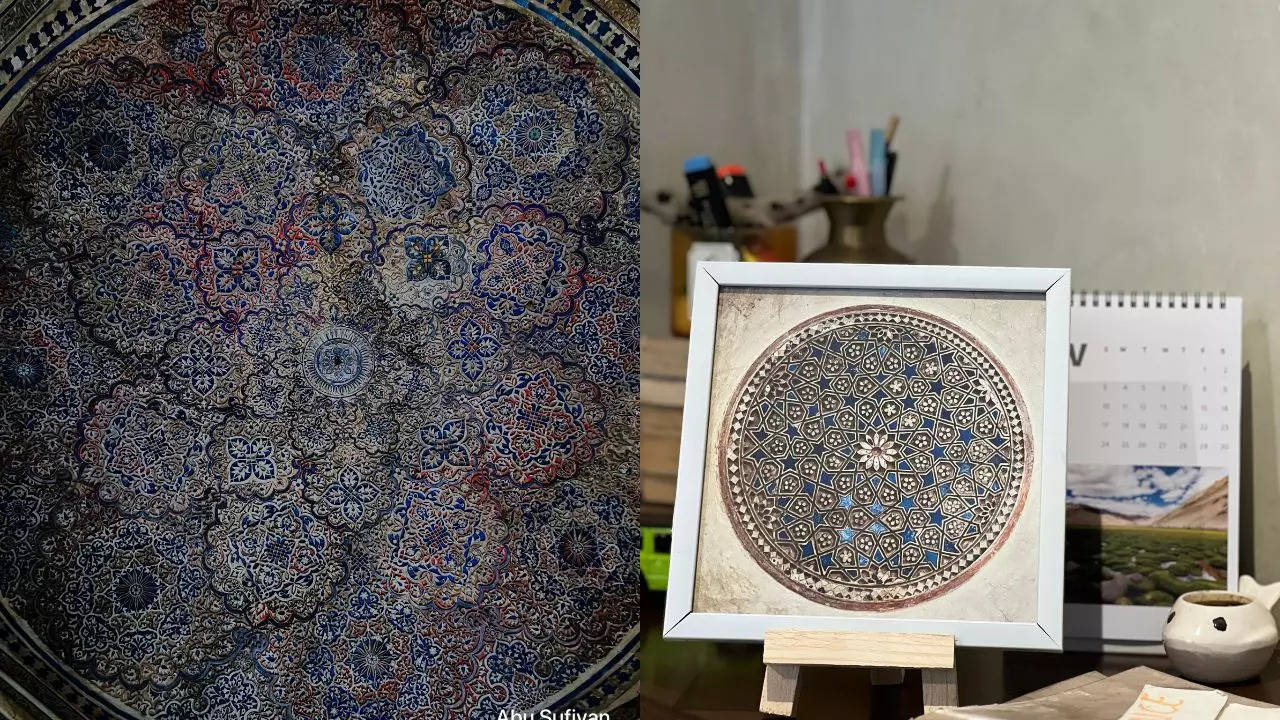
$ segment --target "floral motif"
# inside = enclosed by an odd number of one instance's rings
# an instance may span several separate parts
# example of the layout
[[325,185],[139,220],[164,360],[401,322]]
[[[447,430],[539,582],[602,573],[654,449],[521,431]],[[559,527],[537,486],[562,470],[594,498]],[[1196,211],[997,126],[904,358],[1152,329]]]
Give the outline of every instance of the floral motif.
[[388,536],[394,550],[393,558],[399,573],[392,578],[419,603],[446,609],[458,605],[475,605],[496,581],[499,569],[507,563],[506,529],[489,508],[470,502],[451,488],[433,488],[424,492],[414,490],[394,513],[395,527]]
[[561,234],[553,234],[550,224],[538,224],[539,214],[517,215],[518,208],[509,208],[489,230],[488,237],[481,240],[477,248],[483,259],[473,267],[473,286],[477,294],[484,298],[488,307],[513,320],[530,320],[538,324],[546,324],[554,315],[568,311],[571,299],[583,286],[580,274],[580,256]]
[[407,279],[411,281],[432,280],[445,280],[453,274],[449,256],[450,239],[447,235],[436,234],[425,237],[420,235],[408,235],[404,241],[405,254],[408,258]]
[[600,551],[598,538],[590,529],[576,525],[566,530],[561,534],[557,543],[558,556],[562,567],[566,569],[575,569],[579,570],[599,564]]
[[322,89],[335,82],[341,77],[343,68],[351,59],[351,54],[337,38],[324,35],[312,35],[298,38],[293,46],[292,60],[302,78]]
[[209,451],[211,463],[210,470],[220,490],[246,499],[253,498],[265,499],[287,489],[295,472],[295,465],[298,461],[297,453],[287,439],[287,431],[283,421],[253,421],[246,418],[231,418],[210,433]]
[[213,584],[228,610],[240,614],[250,623],[281,622],[311,615],[332,593],[343,572],[340,560],[346,550],[337,538],[325,529],[324,525],[302,508],[268,503],[235,505],[236,513],[228,509],[217,513],[213,526],[207,532],[209,545],[205,555],[206,567],[213,579]]
[[[351,464],[327,463],[326,471],[308,479],[308,486],[305,493],[315,509],[316,514],[335,526],[349,528],[358,528],[370,526],[379,515],[387,497],[393,488],[384,480],[382,484],[375,482],[370,471]],[[385,468],[380,468],[376,471],[384,478],[390,478],[393,473]]]
[[489,186],[500,188],[508,187],[516,184],[517,178],[511,166],[505,161],[498,158],[490,160],[485,166],[484,174],[486,182]]
[[556,148],[560,130],[554,110],[542,108],[525,111],[514,123],[508,137],[517,155],[532,156],[536,157],[551,153]]
[[286,187],[293,187],[306,155],[305,149],[294,144],[295,131],[282,132],[281,124],[262,116],[255,116],[261,124],[202,128],[187,144],[180,153],[187,163],[184,174],[193,189],[198,189],[200,194],[195,204],[197,208],[214,207],[220,212],[243,223],[270,222],[287,207],[290,198],[280,191]]
[[435,423],[428,424],[420,430],[420,435],[425,447],[421,454],[421,466],[423,470],[434,470],[445,465],[465,467],[470,464],[471,458],[466,446],[467,427],[465,422],[460,420],[452,420],[437,424]]
[[551,85],[550,73],[544,66],[530,65],[519,70],[516,75],[517,79],[516,86],[521,92],[532,95],[542,93],[549,89]]
[[496,391],[494,402],[487,406],[486,432],[491,437],[498,468],[508,473],[515,482],[547,484],[559,477],[571,477],[594,453],[593,443],[597,441],[591,420],[597,411],[593,404],[546,371],[535,374],[519,374],[513,383],[501,385]]
[[861,465],[865,468],[872,470],[883,470],[894,464],[896,456],[898,453],[894,443],[887,434],[875,432],[868,435],[865,440],[858,443],[856,454]]
[[228,231],[206,242],[203,251],[195,258],[197,291],[201,300],[207,308],[216,313],[216,320],[226,326],[235,326],[247,316],[272,306],[280,279],[291,271],[292,266],[286,263],[271,238],[247,231]]
[[108,171],[118,171],[125,167],[129,162],[131,154],[127,135],[110,129],[100,129],[88,135],[83,146],[83,152],[86,159],[101,170]]
[[326,196],[320,200],[314,213],[303,222],[302,228],[310,237],[315,238],[322,248],[330,252],[336,251],[342,244],[345,238],[353,233],[358,224],[355,214],[345,208],[339,198],[332,196]]
[[589,169],[589,160],[585,154],[577,150],[573,150],[564,156],[556,166],[555,177],[560,180],[571,182],[579,180],[586,175]]
[[471,126],[468,142],[478,155],[491,155],[497,147],[499,137],[497,128],[490,120],[484,119]]
[[176,58],[188,62],[192,62],[198,59],[199,55],[206,49],[205,36],[197,30],[172,34],[168,43],[169,52]]
[[539,202],[546,200],[551,194],[555,187],[555,178],[549,173],[542,171],[538,171],[528,175],[521,181],[519,186],[522,193],[530,199]]
[[48,365],[44,353],[34,348],[0,348],[0,381],[4,387],[19,390],[30,390],[42,384],[48,372]]
[[354,648],[350,657],[351,669],[354,674],[367,682],[376,684],[390,676],[392,671],[392,659],[386,644],[377,638],[365,637]]
[[368,148],[360,152],[359,182],[370,202],[383,214],[394,217],[411,218],[421,210],[434,208],[438,200],[456,184],[449,158],[440,142],[429,136],[421,123],[415,123],[407,127],[391,129],[376,137]]
[[515,91],[507,84],[496,84],[485,88],[482,92],[482,108],[489,117],[501,115],[515,102]]
[[147,570],[140,568],[132,568],[118,576],[114,588],[117,603],[127,611],[134,612],[146,610],[154,604],[159,594],[159,587],[156,578]]
[[311,387],[325,396],[336,398],[347,398],[360,393],[372,379],[375,365],[374,353],[367,339],[359,332],[345,326],[329,326],[321,329],[311,335],[303,351],[303,376]]
[[273,442],[267,438],[249,438],[234,436],[227,439],[227,453],[230,459],[228,466],[228,480],[234,483],[274,483],[277,476],[277,470],[274,460]]
[[466,255],[471,242],[464,231],[414,223],[393,229],[388,235],[388,241],[393,251],[388,253],[388,262],[378,269],[388,286],[387,291],[397,304],[425,308],[438,307],[450,298],[457,298],[469,278],[470,263]]
[[185,382],[189,389],[201,396],[208,396],[217,385],[218,380],[229,374],[231,366],[227,358],[217,352],[213,344],[206,338],[198,335],[190,338],[182,353],[175,358],[172,367],[173,376]]
[[574,124],[574,132],[579,142],[591,144],[599,142],[604,130],[604,124],[598,111],[580,109],[575,113]]
[[258,272],[259,258],[258,249],[253,247],[239,247],[215,246],[213,250],[213,264],[216,269],[214,280],[214,286],[218,292],[229,294],[239,290],[254,292],[258,290],[261,284],[261,277]]
[[118,387],[112,396],[101,398],[88,421],[76,456],[80,464],[78,480],[93,488],[102,500],[119,504],[128,511],[154,517],[185,510],[207,485],[201,459],[205,443],[203,430],[190,416],[169,402],[132,388]]
[[109,225],[100,236],[89,240],[90,247],[103,248],[104,257],[94,267],[73,267],[71,293],[79,314],[97,336],[125,353],[154,353],[165,338],[168,329],[194,314],[192,271],[183,261],[181,249],[191,240],[167,225],[153,225],[143,220],[125,227]]
[[459,336],[448,344],[448,352],[451,357],[460,362],[463,375],[471,380],[477,379],[484,370],[486,361],[495,356],[500,348],[495,338],[491,335],[485,334],[481,327],[473,320],[468,320],[459,331]]

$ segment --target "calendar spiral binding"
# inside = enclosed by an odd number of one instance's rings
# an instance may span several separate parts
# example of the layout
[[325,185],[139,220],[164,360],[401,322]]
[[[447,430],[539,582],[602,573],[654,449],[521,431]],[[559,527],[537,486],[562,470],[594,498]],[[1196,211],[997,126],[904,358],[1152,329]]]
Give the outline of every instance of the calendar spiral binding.
[[1178,309],[1224,309],[1228,306],[1226,293],[1180,293],[1158,292],[1126,292],[1086,291],[1072,292],[1072,306],[1077,307],[1161,308]]

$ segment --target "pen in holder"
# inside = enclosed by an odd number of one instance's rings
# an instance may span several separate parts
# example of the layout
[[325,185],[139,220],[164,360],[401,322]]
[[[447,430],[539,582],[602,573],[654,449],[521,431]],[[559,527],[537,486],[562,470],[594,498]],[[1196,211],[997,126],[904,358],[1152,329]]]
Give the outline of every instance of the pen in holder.
[[827,243],[803,259],[807,262],[827,262],[909,264],[913,262],[910,258],[889,246],[885,234],[885,222],[894,203],[902,198],[898,196],[877,196],[873,197],[839,195],[824,197],[821,202],[830,222]]

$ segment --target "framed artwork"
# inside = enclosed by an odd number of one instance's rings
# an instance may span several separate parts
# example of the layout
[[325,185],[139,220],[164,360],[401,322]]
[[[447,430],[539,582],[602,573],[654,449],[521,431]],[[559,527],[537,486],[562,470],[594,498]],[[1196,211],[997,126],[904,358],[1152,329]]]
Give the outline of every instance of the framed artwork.
[[923,632],[953,635],[959,645],[1036,649],[1062,648],[1064,502],[1070,274],[1066,269],[744,263],[701,263],[697,269],[664,636],[671,638],[761,640],[769,629]]

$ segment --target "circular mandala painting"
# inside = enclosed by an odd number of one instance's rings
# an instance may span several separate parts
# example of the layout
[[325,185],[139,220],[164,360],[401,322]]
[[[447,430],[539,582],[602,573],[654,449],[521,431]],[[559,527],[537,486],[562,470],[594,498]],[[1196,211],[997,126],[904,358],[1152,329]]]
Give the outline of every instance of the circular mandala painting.
[[495,718],[501,710],[610,709],[633,693],[638,541],[635,518],[638,361],[637,99],[595,46],[574,42],[564,30],[588,22],[596,42],[624,50],[623,35],[605,13],[581,2],[554,21],[485,0],[362,0],[322,1],[162,0],[116,14],[79,46],[51,56],[0,130],[0,626],[55,703],[64,717],[306,719]]
[[997,358],[975,338],[942,318],[907,308],[866,305],[829,312],[800,324],[779,338],[755,361],[732,399],[724,425],[720,470],[724,502],[738,537],[761,567],[781,583],[812,600],[837,608],[881,610],[923,601],[962,582],[994,552],[1016,521],[1027,492],[1032,460],[1031,441],[1025,429],[1026,411],[1017,388]]

